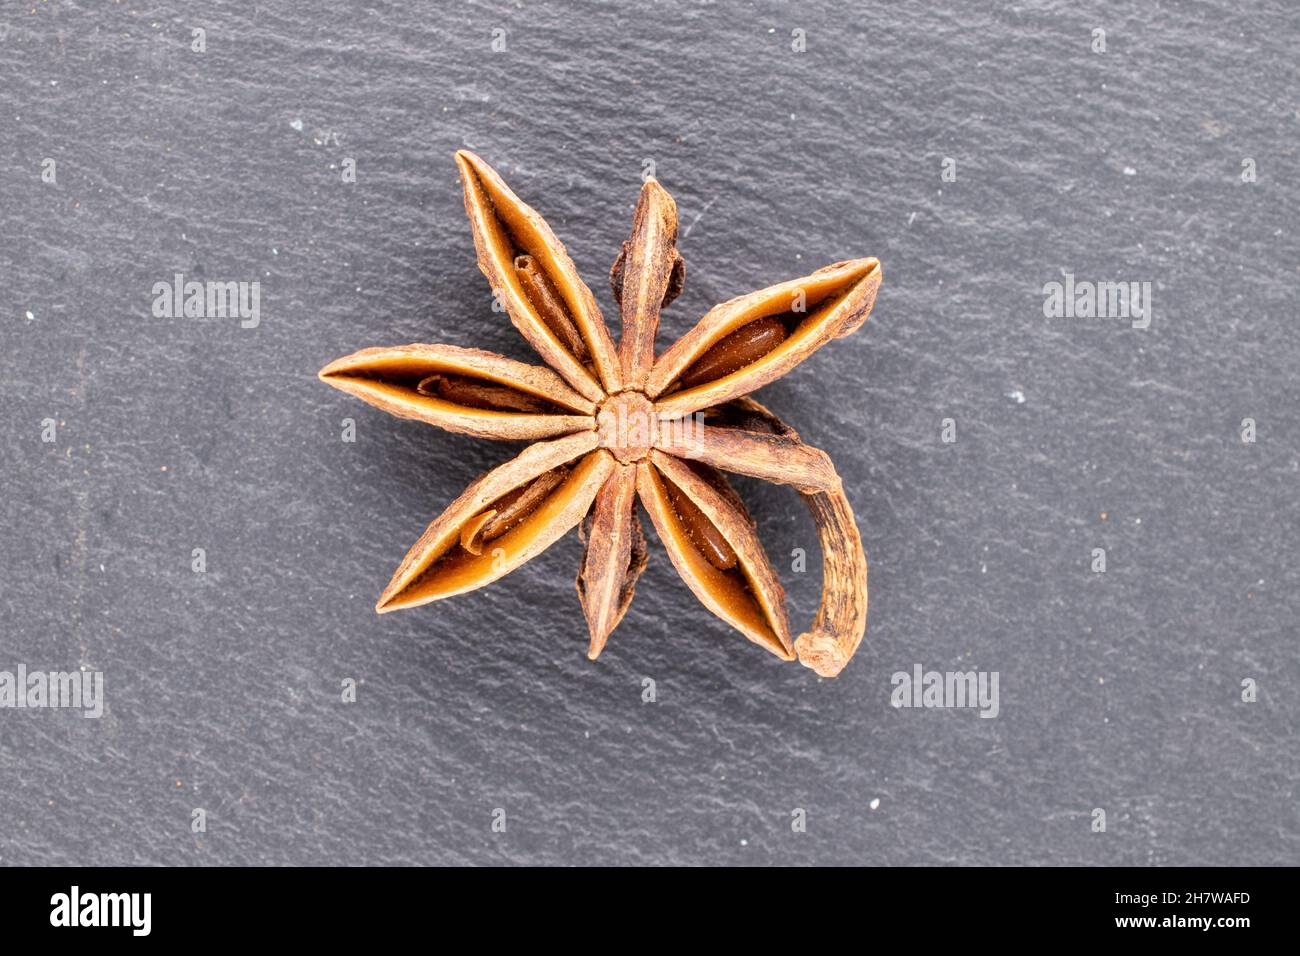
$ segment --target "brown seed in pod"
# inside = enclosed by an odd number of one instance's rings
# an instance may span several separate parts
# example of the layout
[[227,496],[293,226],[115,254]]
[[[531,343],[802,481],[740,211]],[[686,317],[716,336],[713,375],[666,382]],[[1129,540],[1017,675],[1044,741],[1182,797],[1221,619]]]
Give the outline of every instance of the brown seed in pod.
[[726,376],[750,364],[770,352],[783,342],[788,334],[784,325],[777,317],[767,317],[751,322],[722,338],[699,358],[681,377],[680,384],[683,388],[688,388]]
[[518,278],[530,303],[549,329],[581,364],[589,367],[592,361],[589,351],[578,330],[554,287],[531,255],[522,255],[515,258],[514,264]]
[[416,389],[418,393],[472,408],[541,413],[546,410],[544,403],[535,397],[511,388],[476,378],[438,372],[419,381]]
[[736,566],[737,558],[736,553],[720,532],[694,502],[671,481],[666,481],[665,486],[673,508],[683,523],[694,545],[713,566],[721,570],[729,570]]
[[493,503],[493,507],[484,511],[470,519],[462,528],[460,535],[461,546],[472,554],[481,554],[484,544],[500,537],[535,511],[545,500],[568,476],[570,469],[566,466],[560,466],[545,473],[530,483],[507,494]]

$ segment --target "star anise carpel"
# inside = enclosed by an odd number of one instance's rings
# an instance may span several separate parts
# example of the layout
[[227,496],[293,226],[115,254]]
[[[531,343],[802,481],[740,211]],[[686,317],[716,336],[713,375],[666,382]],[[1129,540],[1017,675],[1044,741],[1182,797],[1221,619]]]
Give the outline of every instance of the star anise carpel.
[[[416,606],[476,589],[510,573],[577,526],[586,547],[576,586],[589,631],[588,657],[595,659],[626,612],[648,556],[640,515],[643,510],[684,582],[710,612],[783,660],[798,659],[824,676],[839,674],[862,640],[867,614],[867,567],[854,516],[831,460],[749,395],[790,371],[827,342],[857,330],[872,308],[882,272],[876,258],[851,259],[733,299],[709,310],[695,327],[660,355],[655,350],[660,313],[681,291],[685,268],[677,247],[677,212],[672,196],[653,178],[642,186],[631,230],[611,269],[610,284],[621,315],[621,335],[616,347],[595,298],[545,220],[515,195],[492,167],[470,152],[456,153],[480,269],[515,326],[546,363],[541,367],[472,348],[423,344],[365,349],[328,364],[320,379],[394,415],[485,438],[533,442],[522,453],[477,479],[431,523],[406,555],[377,603],[380,613]],[[794,487],[816,524],[823,554],[823,600],[811,628],[792,641],[782,586],[726,471]]]

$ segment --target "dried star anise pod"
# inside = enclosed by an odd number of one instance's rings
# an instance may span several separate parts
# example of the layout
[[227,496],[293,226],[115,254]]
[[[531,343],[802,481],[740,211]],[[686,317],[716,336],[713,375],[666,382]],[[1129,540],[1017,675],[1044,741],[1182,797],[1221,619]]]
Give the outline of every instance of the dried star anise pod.
[[[870,313],[882,274],[874,257],[841,262],[718,305],[657,359],[654,346],[661,310],[680,292],[685,268],[676,247],[677,215],[673,198],[652,178],[641,189],[631,232],[611,269],[610,282],[621,312],[622,336],[616,348],[590,289],[543,218],[515,195],[492,167],[470,152],[456,153],[480,268],[514,324],[550,367],[534,366],[481,350],[424,344],[365,349],[331,363],[319,373],[322,380],[390,413],[480,437],[534,442],[515,458],[479,478],[430,524],[405,557],[376,605],[381,614],[477,589],[518,568],[577,525],[587,547],[576,585],[590,634],[588,657],[595,659],[626,611],[647,558],[638,499],[684,582],[711,612],[783,660],[798,659],[824,677],[839,674],[862,640],[867,614],[867,567],[853,514],[831,460],[748,395],[787,373],[827,342],[855,331]],[[812,627],[792,642],[782,587],[755,532],[754,523],[723,471],[794,486],[815,520],[823,553],[823,600]]]

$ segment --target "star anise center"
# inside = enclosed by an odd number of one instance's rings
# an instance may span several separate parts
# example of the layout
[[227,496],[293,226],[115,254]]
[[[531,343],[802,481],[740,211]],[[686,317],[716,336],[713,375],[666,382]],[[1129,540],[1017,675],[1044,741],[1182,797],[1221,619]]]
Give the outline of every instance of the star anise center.
[[625,464],[639,461],[646,458],[656,439],[656,416],[653,403],[642,392],[630,390],[611,395],[602,404],[596,418],[601,447],[607,448],[618,461]]

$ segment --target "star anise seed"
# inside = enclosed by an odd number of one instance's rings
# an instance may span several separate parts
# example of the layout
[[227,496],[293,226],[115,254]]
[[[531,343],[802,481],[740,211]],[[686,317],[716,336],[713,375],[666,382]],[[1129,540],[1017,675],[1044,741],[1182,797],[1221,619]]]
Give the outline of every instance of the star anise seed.
[[[792,370],[825,343],[857,330],[871,310],[882,274],[874,257],[838,262],[806,276],[732,299],[710,310],[694,328],[656,358],[655,345],[660,313],[681,291],[685,265],[677,249],[677,206],[653,178],[643,184],[629,237],[609,274],[623,328],[617,349],[594,297],[545,220],[516,196],[493,169],[471,152],[456,154],[480,268],[512,321],[549,367],[534,366],[481,350],[422,344],[362,350],[325,366],[320,379],[393,414],[484,438],[533,442],[518,456],[479,478],[431,523],[403,560],[376,605],[380,613],[412,607],[480,588],[522,565],[577,525],[586,547],[576,586],[589,631],[588,657],[595,659],[626,612],[647,559],[639,511],[644,509],[683,581],[711,612],[781,659],[798,659],[825,677],[840,673],[866,631],[867,565],[856,523],[831,460],[748,395]],[[783,589],[756,533],[754,523],[723,471],[794,486],[815,521],[823,554],[823,599],[811,629],[791,640]]]

